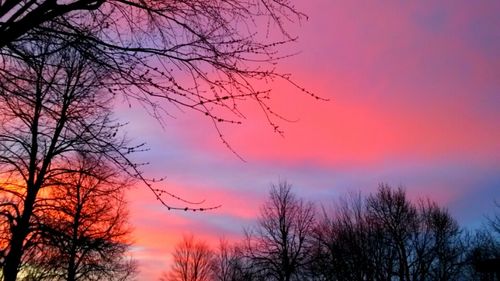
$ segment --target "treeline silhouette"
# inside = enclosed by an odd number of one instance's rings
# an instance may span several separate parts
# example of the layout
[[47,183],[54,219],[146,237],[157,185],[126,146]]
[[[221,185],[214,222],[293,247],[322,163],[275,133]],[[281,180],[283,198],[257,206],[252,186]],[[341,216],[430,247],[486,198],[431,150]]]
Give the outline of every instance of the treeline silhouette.
[[262,206],[255,226],[244,230],[244,240],[231,244],[222,238],[217,249],[211,249],[208,244],[192,236],[185,236],[175,249],[171,268],[163,274],[161,281],[294,281],[302,280],[321,281],[361,281],[368,280],[381,281],[472,280],[491,281],[500,279],[500,217],[496,214],[482,229],[472,232],[462,228],[446,209],[427,199],[419,199],[415,202],[409,201],[403,188],[393,188],[382,183],[376,192],[367,196],[352,194],[338,201],[334,208],[320,208],[296,196],[287,182],[271,186],[268,200]]

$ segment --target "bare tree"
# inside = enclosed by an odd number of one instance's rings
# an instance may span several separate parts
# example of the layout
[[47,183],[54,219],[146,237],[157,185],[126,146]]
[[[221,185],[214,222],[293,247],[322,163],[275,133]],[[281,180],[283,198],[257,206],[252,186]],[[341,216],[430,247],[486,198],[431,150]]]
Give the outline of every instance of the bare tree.
[[467,237],[459,226],[446,209],[440,207],[435,203],[428,200],[426,201],[421,201],[419,205],[419,232],[412,237],[411,243],[415,249],[412,260],[412,273],[413,279],[430,280],[458,280],[463,274],[467,251]]
[[260,281],[266,279],[253,268],[252,260],[247,256],[245,256],[244,250],[239,243],[232,245],[227,242],[223,237],[219,243],[219,247],[214,253],[212,269],[212,281]]
[[407,244],[412,234],[418,231],[417,210],[406,198],[405,192],[401,187],[393,191],[388,185],[380,185],[378,192],[374,195],[370,195],[367,199],[368,213],[369,219],[377,222],[380,228],[384,230],[387,237],[387,247],[393,247],[397,256],[395,261],[394,270],[400,280],[405,280],[410,281],[410,269],[409,258],[411,254]]
[[121,172],[106,165],[99,159],[93,159],[80,154],[77,159],[70,159],[76,163],[67,163],[72,169],[71,173],[65,173],[60,180],[59,185],[48,188],[45,195],[37,201],[36,211],[34,215],[39,217],[39,225],[35,226],[41,231],[41,240],[36,250],[41,251],[43,255],[27,255],[27,265],[37,267],[39,271],[45,270],[49,271],[48,278],[38,280],[65,280],[69,281],[84,280],[123,280],[127,277],[132,277],[134,270],[133,262],[125,255],[130,243],[129,238],[130,229],[127,224],[127,212],[124,194],[128,184]]
[[173,254],[173,262],[170,271],[164,273],[161,280],[170,281],[210,281],[212,277],[213,253],[205,242],[196,240],[192,235],[184,236],[183,239],[176,247]]
[[311,236],[314,225],[314,209],[313,205],[297,198],[291,191],[291,187],[287,182],[282,182],[278,186],[272,185],[268,201],[261,207],[261,211],[257,227],[246,232],[246,253],[252,261],[253,265],[265,275],[267,280],[276,280],[281,281],[300,280],[300,276],[309,261],[311,245]]
[[324,208],[322,217],[315,226],[314,234],[315,246],[313,252],[313,260],[310,270],[313,280],[377,280],[374,264],[382,270],[387,269],[381,257],[385,252],[378,235],[379,231],[371,221],[367,219],[366,203],[359,193],[353,194],[341,199],[331,210]]
[[499,213],[500,205],[496,202],[497,209],[493,216],[487,216],[487,223],[475,232],[471,237],[471,239],[468,253],[468,262],[467,271],[469,279],[468,280],[494,281],[500,278],[500,271],[498,270],[500,263],[500,233],[499,229],[500,217]]
[[16,55],[3,62],[3,67],[0,73],[0,106],[1,110],[0,135],[0,163],[2,203],[0,207],[2,230],[7,234],[2,235],[3,271],[5,281],[15,280],[19,269],[24,251],[37,241],[37,228],[32,226],[39,225],[37,200],[41,194],[51,187],[59,185],[64,175],[72,173],[72,167],[68,167],[69,160],[81,153],[90,158],[95,158],[131,176],[140,177],[137,166],[126,157],[130,153],[139,148],[128,145],[118,132],[122,125],[116,122],[111,115],[111,102],[114,96],[101,92],[100,87],[108,78],[107,73],[81,55],[81,53],[69,47],[61,49],[57,41],[53,42],[42,36],[39,40],[33,41],[22,49],[18,49]]
[[214,254],[212,268],[212,272],[214,281],[236,281],[237,277],[237,266],[239,257],[236,253],[236,249],[225,239],[221,238],[219,242],[219,246],[217,250]]
[[401,187],[394,190],[389,185],[380,185],[378,192],[374,195],[370,195],[367,199],[367,211],[368,219],[375,222],[382,235],[384,248],[393,250],[395,257],[385,256],[386,261],[396,261],[392,265],[393,275],[401,280],[456,280],[461,274],[465,258],[466,248],[463,239],[462,232],[457,223],[446,210],[439,207],[433,202],[429,200],[420,200],[420,204],[414,204],[407,199],[404,191]]
[[463,272],[466,255],[466,241],[462,231],[456,222],[445,209],[439,207],[430,200],[419,200],[417,204],[408,200],[402,188],[394,189],[387,185],[381,184],[377,193],[364,197],[358,194],[342,200],[331,213],[325,213],[316,228],[314,237],[317,242],[312,265],[313,277],[317,280],[424,280],[459,280]]

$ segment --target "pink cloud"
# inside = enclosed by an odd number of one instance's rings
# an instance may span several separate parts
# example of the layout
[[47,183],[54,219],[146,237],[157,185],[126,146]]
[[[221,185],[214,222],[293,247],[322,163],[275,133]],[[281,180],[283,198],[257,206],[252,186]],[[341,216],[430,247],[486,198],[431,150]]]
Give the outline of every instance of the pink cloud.
[[[327,166],[376,164],[393,158],[432,159],[464,155],[468,157],[491,157],[500,147],[500,129],[498,123],[493,120],[484,118],[480,112],[471,111],[470,107],[476,103],[473,96],[460,97],[460,92],[454,97],[440,98],[437,92],[435,99],[431,93],[420,93],[418,89],[397,89],[402,95],[421,96],[422,100],[415,103],[395,100],[386,101],[373,98],[358,98],[356,92],[347,93],[342,91],[347,87],[338,86],[334,84],[326,88],[325,81],[326,77],[321,77],[325,80],[316,81],[311,79],[309,84],[323,86],[321,93],[338,93],[338,98],[328,102],[318,102],[302,96],[294,97],[293,101],[277,93],[280,105],[287,111],[295,111],[293,115],[300,116],[299,122],[285,123],[285,139],[273,133],[261,116],[250,124],[226,130],[226,136],[235,149],[250,161],[269,161],[281,163],[290,163],[308,161],[322,163]],[[179,135],[184,135],[183,139],[190,142],[192,146],[205,152],[211,152],[215,155],[229,154],[215,134],[210,135],[210,128],[201,128],[195,131],[179,131]],[[368,87],[355,90],[370,93]],[[372,92],[373,97],[380,97],[380,93]],[[258,116],[260,112],[253,112],[251,116]],[[202,138],[206,140],[202,143],[196,141]],[[191,127],[200,121],[194,120]]]

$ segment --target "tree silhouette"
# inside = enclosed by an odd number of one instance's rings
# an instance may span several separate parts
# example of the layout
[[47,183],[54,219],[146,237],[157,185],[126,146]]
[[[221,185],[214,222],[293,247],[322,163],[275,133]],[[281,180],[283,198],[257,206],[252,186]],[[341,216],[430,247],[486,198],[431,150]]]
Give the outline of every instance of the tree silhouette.
[[410,280],[409,258],[411,253],[407,243],[413,233],[417,232],[417,210],[406,198],[405,193],[402,188],[393,191],[388,185],[381,185],[377,193],[368,197],[367,200],[368,213],[369,219],[377,222],[384,235],[387,240],[386,247],[393,248],[391,252],[395,253],[395,257],[388,257],[388,260],[392,260],[396,262],[391,266],[400,280]]
[[291,187],[287,182],[282,182],[278,186],[272,185],[268,201],[265,202],[261,209],[257,227],[246,232],[245,253],[252,260],[252,266],[261,271],[267,280],[287,281],[294,280],[300,280],[300,275],[305,269],[309,259],[311,244],[311,234],[315,223],[313,205],[297,198],[291,191]]
[[0,184],[2,200],[1,209],[3,237],[2,246],[4,279],[7,281],[16,279],[24,251],[30,247],[37,230],[34,226],[39,225],[39,217],[35,216],[39,195],[52,186],[57,186],[64,174],[72,174],[71,159],[80,154],[85,154],[89,159],[95,158],[131,176],[140,176],[136,165],[127,159],[129,153],[136,151],[138,147],[128,146],[126,140],[118,133],[122,125],[112,119],[111,110],[112,95],[103,93],[99,87],[109,79],[107,72],[80,55],[81,53],[69,47],[61,49],[58,41],[42,36],[18,51],[15,56],[7,57],[0,72],[0,106],[1,110],[0,135]]
[[183,236],[183,240],[177,245],[172,256],[173,258],[173,262],[170,271],[164,273],[161,280],[168,281],[210,281],[212,277],[213,253],[205,242],[196,240],[192,235],[187,236]]
[[471,239],[468,255],[468,273],[470,277],[470,280],[492,281],[500,279],[500,270],[498,269],[500,264],[500,233],[499,229],[500,217],[499,215],[500,205],[496,202],[497,209],[494,215],[488,218],[487,224],[483,225],[475,234]]
[[376,264],[382,271],[387,269],[380,256],[385,251],[378,238],[379,233],[370,220],[367,219],[366,212],[366,203],[359,193],[353,194],[341,199],[334,209],[330,212],[323,208],[323,212],[315,227],[313,236],[315,241],[312,253],[313,257],[309,270],[314,280],[380,280],[375,277],[375,269],[372,264]]
[[413,263],[418,264],[414,267],[412,276],[426,280],[458,280],[463,274],[463,269],[466,259],[467,248],[466,237],[456,221],[451,216],[446,209],[438,207],[436,203],[428,201],[421,201],[419,205],[419,230],[418,235],[414,235],[412,242],[416,249],[414,254]]
[[254,268],[251,258],[245,255],[243,247],[239,243],[232,245],[223,238],[219,241],[219,247],[214,253],[212,269],[212,281],[256,281],[265,280],[264,276]]
[[382,184],[376,193],[364,198],[357,194],[342,201],[332,214],[325,213],[318,225],[315,232],[318,248],[314,250],[313,276],[321,280],[457,280],[463,275],[467,248],[465,238],[457,223],[447,211],[429,200],[421,200],[416,204],[408,200],[402,188],[394,189],[387,185]]
[[38,280],[67,280],[67,281],[104,279],[109,280],[124,280],[133,275],[135,269],[133,263],[126,256],[126,252],[130,243],[128,238],[130,230],[127,224],[127,212],[123,194],[128,184],[119,171],[105,165],[98,159],[90,159],[85,156],[81,155],[71,164],[67,164],[74,170],[70,173],[65,173],[57,186],[51,186],[46,192],[47,194],[38,200],[37,205],[41,205],[37,209],[40,222],[37,227],[41,232],[39,244],[36,248],[37,253],[29,252],[28,259],[28,265],[36,268],[36,273],[47,271],[46,278],[38,278]]
[[239,258],[236,252],[236,249],[230,245],[228,241],[223,238],[221,238],[219,242],[219,246],[213,257],[212,270],[213,277],[214,281],[235,281],[238,275],[237,268],[238,268]]

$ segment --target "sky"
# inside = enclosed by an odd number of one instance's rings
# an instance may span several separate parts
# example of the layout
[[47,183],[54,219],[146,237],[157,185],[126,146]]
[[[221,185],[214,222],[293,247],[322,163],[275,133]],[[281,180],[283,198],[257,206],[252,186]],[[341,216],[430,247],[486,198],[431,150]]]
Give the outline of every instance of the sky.
[[161,206],[145,188],[137,187],[129,192],[131,223],[134,228],[132,254],[140,266],[139,280],[157,280],[163,271],[168,271],[171,251],[184,234],[191,234],[214,245],[221,236],[233,242],[242,237],[242,230],[255,222],[260,206],[266,199],[271,184],[285,180],[292,184],[294,193],[308,200],[327,205],[350,192],[369,193],[375,191],[379,183],[405,186],[409,198],[428,197],[446,208],[464,227],[475,228],[485,221],[485,216],[495,211],[494,200],[500,201],[500,50],[500,1],[369,1],[295,0],[296,7],[308,15],[310,19],[291,29],[299,36],[298,42],[286,48],[299,54],[280,63],[280,69],[292,73],[295,80],[311,91],[330,100],[317,101],[283,83],[275,83],[272,103],[274,110],[294,121],[280,123],[285,132],[284,137],[274,133],[262,114],[252,106],[243,107],[248,119],[244,125],[225,128],[224,135],[232,146],[246,161],[239,159],[224,146],[209,121],[189,112],[176,114],[176,118],[168,119],[164,128],[135,108],[121,113],[129,123],[128,136],[135,140],[146,142],[150,150],[136,157],[151,163],[145,170],[152,177],[168,176],[163,186],[169,191],[189,200],[205,200],[206,206],[223,205],[215,210],[201,213],[170,211]]

